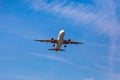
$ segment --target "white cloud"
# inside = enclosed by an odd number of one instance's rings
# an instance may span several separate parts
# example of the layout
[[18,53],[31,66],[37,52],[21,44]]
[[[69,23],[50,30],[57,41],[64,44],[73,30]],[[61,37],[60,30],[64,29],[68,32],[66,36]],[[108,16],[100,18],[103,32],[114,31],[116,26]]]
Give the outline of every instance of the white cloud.
[[37,53],[31,52],[27,52],[28,54],[41,58],[49,59],[58,61],[63,62],[67,64],[71,65],[76,68],[80,69],[84,69],[89,71],[93,71],[93,68],[92,68],[82,65],[79,64],[71,61],[65,58],[57,57],[59,56],[48,55]]
[[111,72],[107,74],[110,74],[108,75],[109,77],[105,80],[120,80],[120,74],[118,73],[116,73],[112,72],[111,74]]
[[55,60],[67,63],[71,64],[72,63],[67,60],[66,59],[55,56],[51,55],[47,55],[38,53],[30,53],[32,52],[28,53],[34,56],[41,57],[39,58],[44,58],[48,59]]
[[75,20],[75,21],[87,23],[91,22],[91,24],[95,25],[96,28],[99,32],[104,33],[110,36],[113,36],[118,35],[120,29],[119,26],[120,26],[117,20],[116,20],[114,5],[112,4],[114,4],[113,0],[107,1],[96,1],[96,5],[97,4],[103,7],[99,8],[99,6],[93,6],[86,4],[81,3],[71,2],[68,4],[64,1],[60,3],[56,2],[58,1],[53,1],[50,3],[47,2],[47,0],[26,0],[29,4],[31,9],[33,9],[35,11],[45,10],[46,11],[51,12],[59,16],[60,15],[62,15],[64,17],[71,18]]
[[57,15],[59,15],[57,14],[61,15],[65,17],[66,17],[70,18],[68,17],[72,18],[77,21],[84,21],[82,20],[86,21],[84,22],[91,21],[95,18],[96,18],[97,15],[93,15],[96,13],[96,9],[93,8],[95,7],[88,5],[86,5],[74,2],[70,2],[68,5],[66,1],[63,1],[60,3],[56,1],[54,1],[50,3],[47,2],[47,0],[26,0],[29,4],[30,8],[34,10],[34,11],[38,11],[43,10],[54,13]]
[[[120,39],[120,24],[118,20],[117,19],[116,10],[115,12],[116,8],[116,5],[119,5],[115,3],[114,0],[94,0],[94,3],[97,5],[91,6],[93,5],[85,4],[81,3],[71,2],[68,4],[66,4],[66,1],[64,1],[61,3],[54,1],[50,3],[47,2],[47,0],[43,1],[44,0],[27,0],[28,5],[29,3],[30,8],[31,8],[35,11],[45,10],[46,11],[56,14],[57,16],[62,15],[60,16],[65,17],[73,19],[73,20],[78,22],[82,22],[86,24],[89,23],[93,25],[95,27],[92,27],[88,25],[88,26],[92,28],[98,32],[106,35],[109,36],[111,42],[110,49],[110,55],[108,57],[109,62],[107,63],[109,63],[109,67],[111,68],[110,72],[114,73],[114,69],[115,63],[114,65],[114,60],[116,53],[116,47],[118,47],[116,42]],[[111,77],[110,74],[109,77]]]

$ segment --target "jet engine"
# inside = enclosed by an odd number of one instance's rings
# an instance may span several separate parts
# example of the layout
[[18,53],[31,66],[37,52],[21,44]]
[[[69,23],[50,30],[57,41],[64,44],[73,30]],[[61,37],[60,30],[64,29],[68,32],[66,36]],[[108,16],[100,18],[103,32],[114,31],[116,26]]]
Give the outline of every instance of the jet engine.
[[68,41],[71,41],[71,39],[68,39]]
[[51,38],[51,40],[54,40],[54,38]]

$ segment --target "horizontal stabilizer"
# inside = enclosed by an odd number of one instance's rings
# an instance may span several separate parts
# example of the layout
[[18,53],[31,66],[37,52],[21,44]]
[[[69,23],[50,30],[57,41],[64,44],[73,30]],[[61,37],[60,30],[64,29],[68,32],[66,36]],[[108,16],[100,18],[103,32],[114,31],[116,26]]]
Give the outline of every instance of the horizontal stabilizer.
[[47,49],[50,50],[61,51],[66,51],[62,49],[58,49],[52,48],[54,49]]

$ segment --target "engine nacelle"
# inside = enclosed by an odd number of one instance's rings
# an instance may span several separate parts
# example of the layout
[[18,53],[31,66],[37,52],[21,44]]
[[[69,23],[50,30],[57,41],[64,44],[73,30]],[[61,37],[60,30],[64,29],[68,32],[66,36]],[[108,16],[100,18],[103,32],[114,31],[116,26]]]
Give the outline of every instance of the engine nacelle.
[[55,44],[53,44],[53,47],[55,47]]
[[54,38],[51,38],[51,40],[54,40]]
[[68,41],[71,41],[71,39],[68,39]]

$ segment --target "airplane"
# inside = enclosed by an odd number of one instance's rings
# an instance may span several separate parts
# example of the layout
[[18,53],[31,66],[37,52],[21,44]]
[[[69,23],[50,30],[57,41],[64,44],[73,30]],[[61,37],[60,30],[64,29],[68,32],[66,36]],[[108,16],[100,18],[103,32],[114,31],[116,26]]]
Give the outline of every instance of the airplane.
[[62,51],[66,51],[63,49],[61,49],[62,44],[64,44],[64,47],[68,47],[65,45],[70,44],[85,44],[83,42],[79,42],[71,41],[71,39],[66,40],[64,39],[65,31],[64,30],[60,30],[58,36],[58,38],[56,39],[52,38],[48,40],[35,40],[33,41],[44,42],[48,42],[53,43],[53,47],[54,47],[56,48],[48,49],[49,50]]

